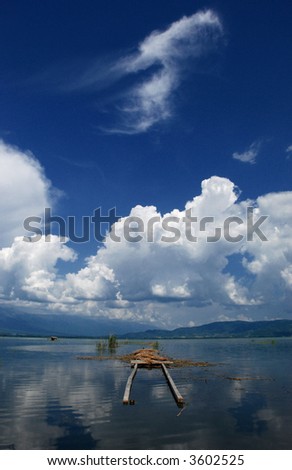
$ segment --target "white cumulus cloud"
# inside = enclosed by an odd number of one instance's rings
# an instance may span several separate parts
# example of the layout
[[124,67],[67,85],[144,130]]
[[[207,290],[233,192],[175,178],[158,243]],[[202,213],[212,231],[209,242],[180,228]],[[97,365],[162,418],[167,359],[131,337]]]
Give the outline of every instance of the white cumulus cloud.
[[24,152],[17,148],[7,144],[2,140],[0,140],[0,247],[7,246],[13,241],[14,237],[23,233],[23,222],[26,217],[32,216],[38,216],[42,214],[45,207],[49,207],[53,194],[53,189],[50,182],[46,177],[42,168],[38,160],[29,152]]
[[61,298],[63,294],[61,290],[62,284],[59,280],[57,273],[56,265],[59,260],[67,261],[74,261],[76,257],[74,251],[61,242],[59,237],[51,235],[49,240],[43,237],[36,243],[30,243],[23,240],[23,237],[15,237],[11,246],[0,249],[0,298],[14,300],[19,299],[44,302],[53,302]]
[[[17,199],[17,192],[28,203],[27,207],[20,207],[19,217],[27,216],[27,210],[42,212],[41,204],[47,204],[50,185],[36,159],[2,143],[2,161],[8,164],[9,175],[13,178],[9,157],[18,164],[23,179],[15,178],[18,185],[6,189],[6,200],[0,199],[0,207],[10,224],[6,235],[8,243],[0,249],[0,302],[23,306],[42,305],[42,309],[123,319],[136,321],[151,322],[156,325],[173,327],[193,322],[197,324],[221,318],[263,318],[263,312],[266,317],[287,316],[292,302],[292,244],[291,237],[292,215],[292,192],[280,192],[263,195],[254,200],[238,200],[239,191],[235,184],[227,178],[214,176],[203,181],[201,193],[186,203],[183,210],[175,209],[162,215],[155,206],[135,206],[127,217],[120,218],[112,227],[100,249],[86,260],[82,270],[60,274],[58,261],[69,262],[76,260],[76,253],[57,236],[43,237],[37,242],[27,242],[20,236],[10,239],[21,227],[21,221],[13,214]],[[30,192],[22,182],[30,182],[30,176],[35,183],[41,199],[35,202]],[[252,220],[248,214],[248,207],[252,208]],[[263,236],[256,228],[259,221]]]

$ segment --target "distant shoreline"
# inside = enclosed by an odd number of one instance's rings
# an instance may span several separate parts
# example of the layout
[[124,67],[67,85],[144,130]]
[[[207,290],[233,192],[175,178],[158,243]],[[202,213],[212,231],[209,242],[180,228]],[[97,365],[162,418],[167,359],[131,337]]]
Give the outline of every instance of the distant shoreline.
[[[129,332],[125,334],[114,333],[118,340],[141,340],[188,339],[226,339],[247,338],[251,339],[260,338],[279,338],[283,337],[287,338],[292,337],[292,320],[284,320],[260,321],[249,322],[247,321],[232,321],[216,322],[198,326],[190,327],[183,327],[172,330],[153,329],[139,332]],[[54,331],[53,327],[51,332],[37,332],[33,333],[16,331],[0,331],[0,337],[23,338],[46,338],[50,339],[53,336],[58,338],[71,339],[107,339],[112,331],[107,334],[96,335],[68,334],[64,331]]]

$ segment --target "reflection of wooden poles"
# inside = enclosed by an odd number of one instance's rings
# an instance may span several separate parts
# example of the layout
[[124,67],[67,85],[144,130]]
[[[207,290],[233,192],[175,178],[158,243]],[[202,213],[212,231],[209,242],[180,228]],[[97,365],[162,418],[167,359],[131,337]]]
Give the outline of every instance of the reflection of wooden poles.
[[181,406],[184,402],[184,400],[182,396],[178,390],[173,380],[164,364],[162,362],[161,366],[169,385],[177,403]]
[[130,394],[133,381],[137,372],[138,366],[136,363],[133,369],[133,370],[128,378],[124,394],[123,400],[123,404],[129,404],[130,400]]

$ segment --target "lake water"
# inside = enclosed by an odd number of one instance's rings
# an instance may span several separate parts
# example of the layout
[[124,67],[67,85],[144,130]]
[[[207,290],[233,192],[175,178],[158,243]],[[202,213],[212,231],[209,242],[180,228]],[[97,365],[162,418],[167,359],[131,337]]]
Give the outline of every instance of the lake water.
[[[183,409],[178,409],[161,369],[138,370],[132,389],[131,398],[135,399],[135,406],[126,406],[121,403],[127,378],[131,371],[130,366],[116,359],[100,361],[78,360],[77,356],[96,355],[96,340],[60,339],[54,343],[45,339],[0,338],[0,377],[1,391],[0,414],[0,449],[161,449],[292,449],[292,374],[291,369],[292,339],[272,339],[168,340],[158,342],[162,353],[176,358],[191,359],[195,361],[207,361],[217,364],[206,368],[188,367],[171,369],[171,374],[186,403]],[[142,346],[128,343],[117,348],[117,354],[125,354]],[[239,377],[251,380],[230,380]]]

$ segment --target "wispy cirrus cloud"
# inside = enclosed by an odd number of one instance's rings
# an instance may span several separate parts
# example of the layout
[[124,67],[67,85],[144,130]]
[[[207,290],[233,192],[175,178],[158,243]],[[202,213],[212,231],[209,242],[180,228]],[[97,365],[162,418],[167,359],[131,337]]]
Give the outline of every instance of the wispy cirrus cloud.
[[292,157],[292,145],[289,145],[286,150],[287,158],[287,159],[291,159]]
[[256,163],[256,159],[261,149],[262,143],[261,141],[255,141],[244,151],[240,153],[235,151],[232,155],[233,158],[240,161],[244,163],[254,164]]
[[[219,17],[211,10],[197,12],[189,17],[185,16],[171,24],[164,31],[153,31],[138,45],[134,51],[122,53],[112,61],[107,58],[104,62],[99,59],[87,69],[75,74],[75,78],[68,83],[67,75],[63,83],[59,83],[58,88],[67,92],[74,92],[78,91],[96,93],[101,90],[107,90],[110,94],[111,114],[116,120],[116,124],[103,127],[104,131],[108,133],[125,134],[136,134],[148,131],[152,126],[169,118],[173,115],[173,95],[183,81],[190,66],[191,60],[197,59],[207,54],[213,48],[217,46],[220,39],[223,35],[223,28]],[[115,85],[115,92],[111,90]]]
[[122,75],[126,75],[146,71],[155,66],[159,68],[147,79],[142,78],[124,97],[124,104],[121,108],[123,125],[116,129],[112,129],[113,132],[122,132],[132,134],[146,131],[155,124],[168,118],[172,115],[172,94],[180,85],[183,80],[186,68],[187,60],[193,58],[198,58],[207,53],[216,42],[222,34],[222,26],[218,16],[209,10],[204,12],[200,12],[188,17],[184,17],[173,23],[165,31],[154,31],[140,43],[137,52],[122,59],[116,66]]

